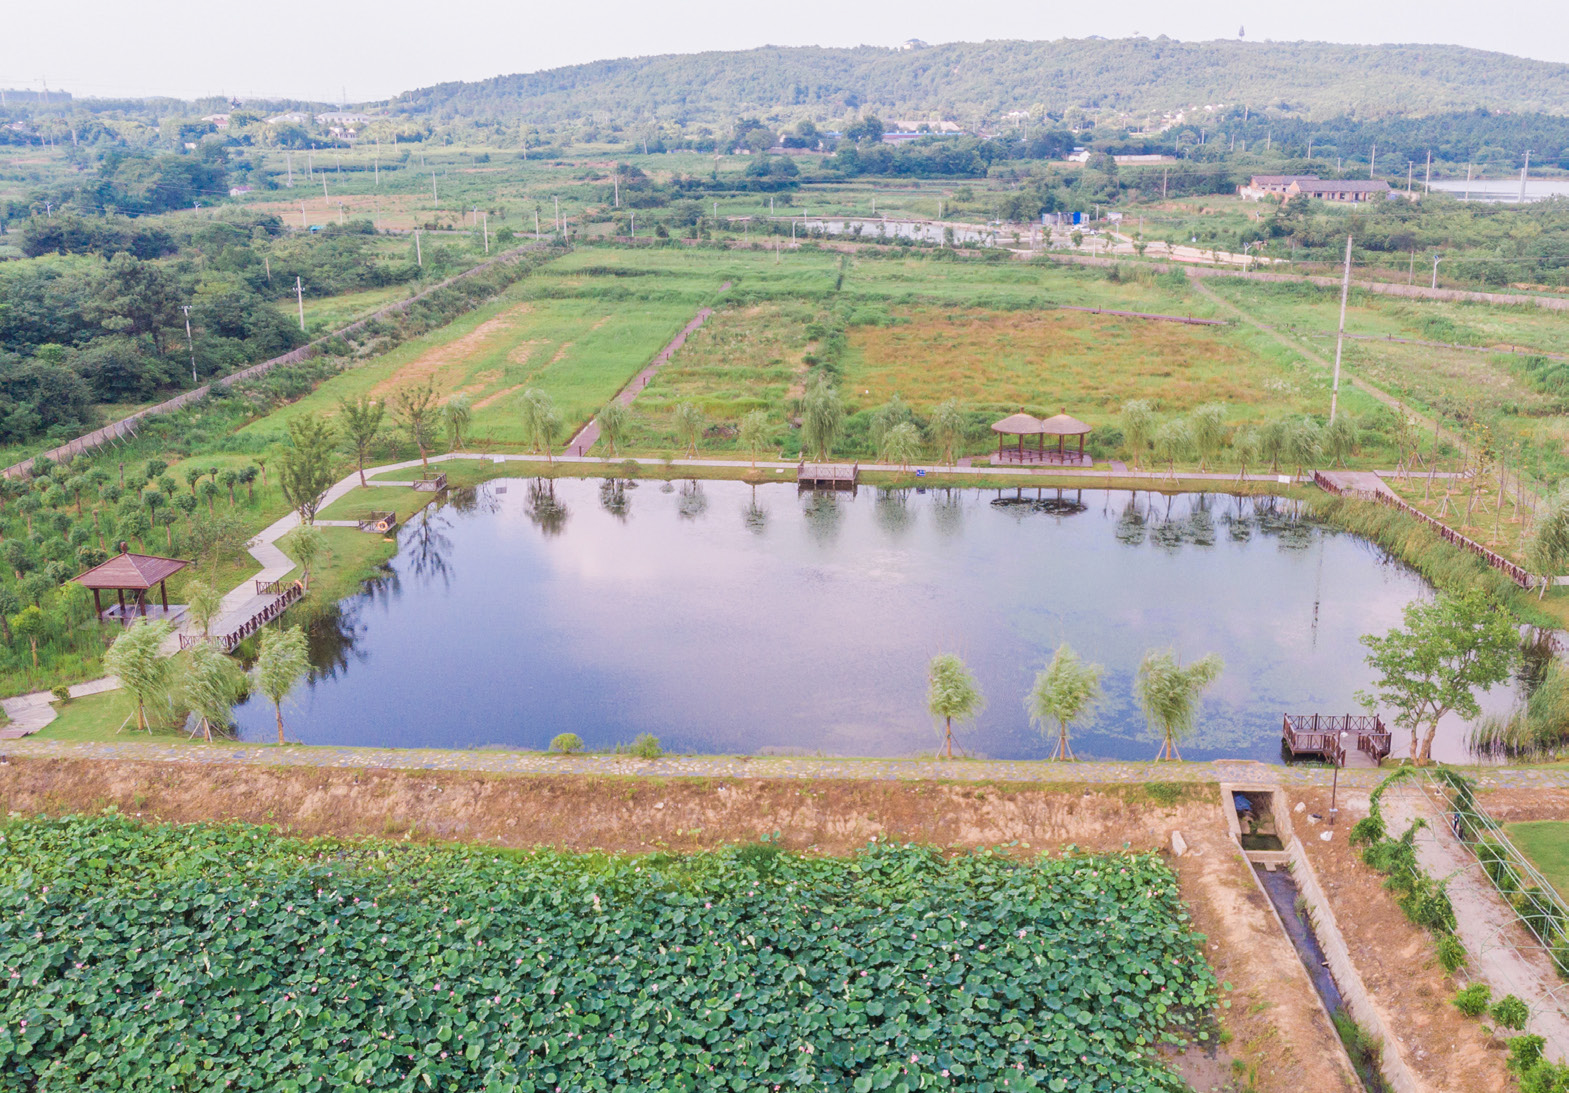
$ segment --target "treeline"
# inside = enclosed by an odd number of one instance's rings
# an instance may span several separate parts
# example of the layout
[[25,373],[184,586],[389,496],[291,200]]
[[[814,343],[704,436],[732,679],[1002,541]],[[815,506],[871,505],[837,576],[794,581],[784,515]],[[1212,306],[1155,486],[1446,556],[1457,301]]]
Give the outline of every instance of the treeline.
[[1499,111],[1569,113],[1569,66],[1455,46],[1419,45],[1358,46],[1308,42],[1176,41],[1163,37],[959,43],[897,51],[880,48],[777,48],[612,60],[468,83],[450,83],[408,92],[392,100],[392,111],[411,116],[509,118],[525,112],[530,124],[576,123],[593,116],[621,119],[623,123],[723,124],[750,111],[781,118],[829,117],[867,106],[886,116],[943,116],[974,125],[1022,109],[1037,120],[1079,111],[1154,115],[1187,104],[1248,103],[1305,116],[1436,114],[1486,106]]
[[93,404],[147,401],[165,392],[284,353],[305,340],[297,320],[276,305],[292,291],[296,278],[312,297],[410,282],[419,274],[444,275],[456,259],[444,247],[430,247],[423,272],[408,256],[386,257],[368,224],[335,225],[317,236],[285,235],[276,216],[231,212],[225,219],[172,221],[157,226],[121,217],[56,217],[30,220],[17,233],[30,260],[0,265],[0,444],[76,435],[97,423]]

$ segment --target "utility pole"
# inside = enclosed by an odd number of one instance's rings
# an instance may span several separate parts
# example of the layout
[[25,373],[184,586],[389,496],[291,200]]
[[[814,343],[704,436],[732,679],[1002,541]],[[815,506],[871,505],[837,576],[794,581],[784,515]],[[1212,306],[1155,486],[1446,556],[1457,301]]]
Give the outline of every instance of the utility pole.
[[375,143],[374,171],[375,179],[375,187],[379,190],[379,137]]
[[1337,338],[1332,387],[1332,399],[1329,423],[1334,424],[1337,411],[1345,321],[1348,299],[1352,249],[1352,236],[1348,235],[1345,258],[1339,328]]
[[293,188],[292,161],[292,152],[286,151],[287,188]]
[[540,228],[539,213],[537,207],[534,211],[535,230],[534,234],[537,241],[541,237]]
[[1464,200],[1469,201],[1469,191],[1472,178],[1472,165],[1468,160],[1467,167],[1467,173],[1466,184],[1464,194]]
[[1524,154],[1524,165],[1522,169],[1519,196],[1519,202],[1523,204],[1526,200],[1528,172],[1529,170],[1529,160],[1533,150],[1526,150]]
[[437,189],[436,175],[432,170],[431,175],[433,198],[433,202],[435,209],[439,210],[439,195]]
[[1441,260],[1440,256],[1435,254],[1433,262],[1433,268],[1431,288],[1436,289],[1437,285],[1436,282],[1438,265]]
[[562,234],[562,227],[559,209],[559,197],[553,196],[555,221],[556,221],[556,234]]
[[1376,178],[1376,144],[1373,144],[1371,154],[1369,180]]
[[305,330],[305,320],[303,308],[303,296],[301,280],[299,276],[296,277],[296,286],[299,320],[299,327],[302,332]]
[[420,232],[417,227],[414,231],[414,236],[416,247],[417,266],[422,268],[422,253],[420,241]]
[[1312,152],[1313,138],[1310,137],[1308,141],[1307,152],[1307,159],[1311,160],[1312,156]]
[[613,172],[614,198],[614,207],[619,208],[619,176],[618,172]]
[[485,253],[489,255],[488,228],[488,210],[483,216],[482,227],[485,249]]
[[1167,197],[1167,190],[1169,174],[1169,167],[1163,168],[1162,189],[1162,194],[1163,202]]
[[1431,171],[1431,151],[1429,148],[1426,155],[1426,164],[1424,184],[1424,193],[1430,193]]
[[330,204],[330,197],[328,191],[328,186],[326,173],[324,172],[322,180],[324,197],[324,204]]
[[194,352],[194,347],[189,315],[191,309],[190,305],[181,305],[184,315],[191,363],[193,386],[197,384],[198,380]]
[[308,226],[304,201],[301,201],[300,206],[302,221],[302,230],[306,229]]
[[1408,195],[1412,192],[1414,164],[1410,161],[1408,161]]
[[271,283],[270,266],[270,256],[264,254],[264,266],[267,280],[269,284]]

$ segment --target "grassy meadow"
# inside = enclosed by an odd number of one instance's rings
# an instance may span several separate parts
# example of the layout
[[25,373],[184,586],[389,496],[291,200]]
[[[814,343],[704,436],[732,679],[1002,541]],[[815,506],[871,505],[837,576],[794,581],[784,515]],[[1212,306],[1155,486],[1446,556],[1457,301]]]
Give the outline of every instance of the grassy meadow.
[[1569,821],[1524,821],[1505,825],[1505,834],[1557,890],[1564,898],[1569,899]]

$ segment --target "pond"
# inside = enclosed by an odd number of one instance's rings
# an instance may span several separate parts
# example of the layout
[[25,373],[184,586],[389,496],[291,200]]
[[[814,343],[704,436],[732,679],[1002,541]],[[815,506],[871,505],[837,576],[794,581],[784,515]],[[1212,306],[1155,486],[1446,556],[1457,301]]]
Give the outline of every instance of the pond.
[[[956,740],[970,754],[998,758],[1045,758],[1051,743],[1027,721],[1022,696],[1060,641],[1106,667],[1104,702],[1073,738],[1080,757],[1153,759],[1157,748],[1132,695],[1133,672],[1147,649],[1174,647],[1185,661],[1213,651],[1227,664],[1182,752],[1187,759],[1244,758],[1280,762],[1280,714],[1361,712],[1354,693],[1372,682],[1357,636],[1397,625],[1403,604],[1430,593],[1423,579],[1364,540],[1317,525],[1277,498],[1094,490],[882,490],[800,495],[793,484],[562,479],[493,481],[428,509],[399,531],[399,550],[383,575],[316,622],[312,640],[313,678],[284,709],[291,736],[314,744],[544,748],[555,734],[573,731],[597,749],[653,733],[668,751],[902,756],[933,752],[940,736],[925,708],[925,665],[939,651],[959,652],[978,676],[988,707]],[[253,698],[236,711],[242,737],[265,741],[275,732],[269,707]],[[1463,758],[1463,725],[1442,731],[1435,757]],[[1507,706],[1511,688],[1500,687],[1488,705]]]

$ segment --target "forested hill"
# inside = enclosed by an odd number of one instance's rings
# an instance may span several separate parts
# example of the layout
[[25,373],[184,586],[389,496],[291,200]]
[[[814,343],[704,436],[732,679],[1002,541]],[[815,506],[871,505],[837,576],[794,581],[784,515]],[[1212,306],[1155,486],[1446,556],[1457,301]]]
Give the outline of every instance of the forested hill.
[[1569,113],[1569,66],[1456,46],[1430,45],[1357,46],[1324,43],[1186,42],[1158,39],[963,42],[914,49],[798,47],[611,60],[471,83],[450,83],[405,93],[393,103],[394,110],[450,117],[487,117],[547,124],[593,117],[623,125],[652,120],[729,124],[739,116],[834,118],[854,109],[893,117],[942,117],[975,124],[1015,111],[1126,113],[1134,123],[1183,106],[1224,103],[1312,117],[1418,115],[1473,109]]

